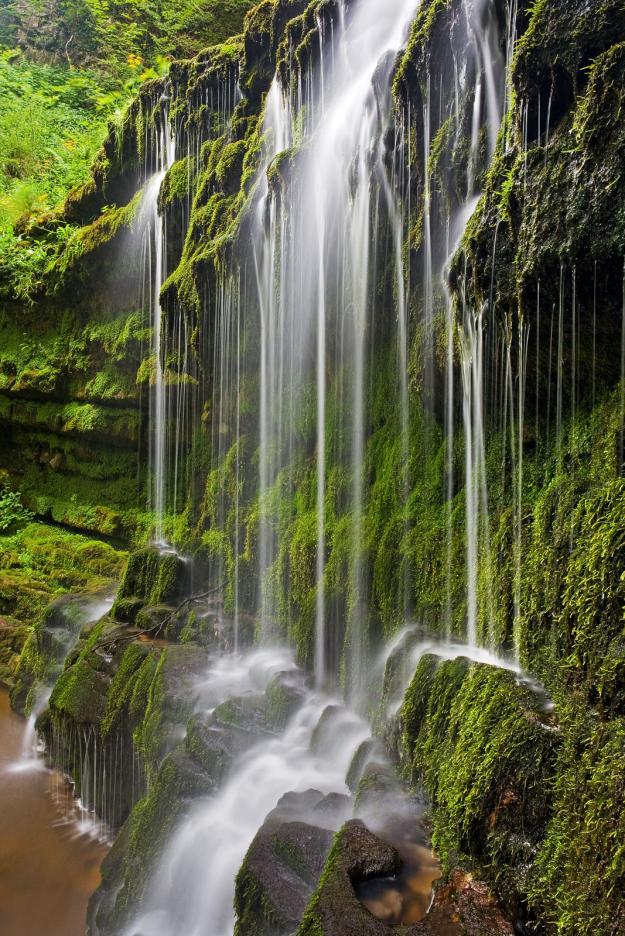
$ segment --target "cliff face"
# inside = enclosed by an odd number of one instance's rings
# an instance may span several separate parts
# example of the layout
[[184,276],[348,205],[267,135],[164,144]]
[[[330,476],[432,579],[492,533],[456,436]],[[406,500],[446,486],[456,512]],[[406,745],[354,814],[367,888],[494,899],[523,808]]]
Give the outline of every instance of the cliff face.
[[[343,392],[356,367],[333,332],[328,336],[326,422],[317,433],[315,375],[304,367],[286,444],[263,481],[267,447],[263,431],[265,316],[258,294],[258,220],[284,250],[271,218],[292,219],[298,185],[313,153],[303,107],[288,147],[272,156],[268,96],[275,74],[295,102],[343,10],[335,0],[265,0],[247,15],[243,36],[173,66],[168,79],[149,84],[105,144],[89,185],[69,197],[63,217],[46,223],[73,225],[66,242],[53,249],[31,306],[7,298],[0,312],[0,466],[39,518],[139,546],[154,528],[152,427],[157,365],[147,296],[145,204],[150,178],[162,168],[163,135],[171,128],[177,151],[160,184],[159,208],[167,230],[161,349],[167,443],[163,526],[167,540],[193,557],[199,577],[224,588],[225,609],[246,632],[268,630],[295,645],[299,662],[311,668],[318,650],[318,593],[323,581],[327,668],[355,692],[364,657],[411,618],[438,633],[464,638],[471,619],[479,643],[517,655],[524,668],[543,679],[558,711],[544,722],[507,676],[446,664],[442,676],[422,663],[404,703],[393,751],[414,783],[423,781],[433,804],[436,846],[447,869],[467,862],[492,882],[527,932],[616,933],[623,929],[623,808],[625,652],[623,641],[623,270],[625,211],[623,88],[625,14],[618,0],[488,4],[427,0],[416,14],[405,51],[375,74],[376,86],[391,85],[392,120],[382,139],[380,162],[400,192],[401,241],[397,250],[392,212],[380,197],[371,236],[377,262],[369,290],[360,463],[349,454],[355,402]],[[97,931],[106,932],[140,895],[133,869],[154,850],[155,816],[169,816],[178,791],[201,792],[209,785],[194,752],[149,749],[145,769],[158,776],[107,865]],[[119,729],[122,746],[142,745],[157,651],[113,660],[138,683],[118,713],[88,639],[53,698],[48,731],[67,736],[72,722],[94,724],[105,739]],[[176,604],[130,577],[113,613],[118,625]],[[80,668],[98,682],[98,711],[87,716],[78,697]],[[196,620],[170,624],[171,641],[207,642]],[[500,130],[484,119],[496,74],[502,74]],[[397,357],[399,293],[405,291],[405,358]],[[468,55],[472,25],[478,22],[485,46]],[[324,452],[323,530],[319,532],[320,451]],[[470,408],[478,356],[481,413]],[[361,503],[355,508],[356,472],[362,472]],[[134,792],[114,820],[126,818]]]

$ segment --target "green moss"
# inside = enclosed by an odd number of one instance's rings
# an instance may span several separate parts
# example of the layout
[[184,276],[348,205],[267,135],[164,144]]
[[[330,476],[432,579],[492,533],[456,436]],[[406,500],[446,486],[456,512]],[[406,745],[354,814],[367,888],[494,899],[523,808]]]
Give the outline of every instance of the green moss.
[[159,199],[160,205],[164,207],[175,201],[181,201],[190,196],[190,189],[193,167],[192,167],[190,156],[186,156],[175,161],[168,171],[163,181],[159,194]]
[[625,725],[622,719],[607,723],[595,720],[584,711],[572,709],[567,713],[566,740],[558,761],[554,814],[530,878],[530,901],[542,920],[561,936],[588,936],[605,931],[607,927],[621,928],[625,920],[620,882],[625,872],[623,846],[625,806],[622,779],[625,768]]
[[461,659],[443,662],[426,655],[421,661],[405,697],[400,716],[403,756],[408,770],[424,785],[433,806],[433,844],[447,870],[469,859],[478,865],[481,874],[493,882],[510,908],[527,901],[528,889],[527,872],[543,839],[552,809],[559,737],[551,720],[542,710],[542,701],[511,672]]
[[128,846],[123,861],[123,887],[117,896],[115,914],[119,920],[123,917],[127,907],[134,905],[143,894],[153,872],[154,865],[162,851],[163,845],[175,824],[194,797],[208,793],[210,789],[210,780],[186,756],[182,747],[169,754],[163,763],[148,793],[136,806],[129,821]]
[[187,571],[184,561],[174,553],[161,553],[157,548],[147,547],[131,553],[117,597],[117,603],[132,598],[139,598],[146,604],[152,606],[174,602],[182,596],[187,576]]
[[70,663],[61,674],[55,684],[50,699],[50,706],[52,711],[78,724],[99,725],[104,713],[106,702],[107,681],[101,670],[99,660],[92,653],[93,646],[102,638],[106,625],[102,622],[93,627],[76,660]]
[[145,685],[146,673],[153,674],[154,670],[150,665],[143,670],[147,655],[151,652],[148,647],[139,643],[131,643],[126,649],[117,668],[106,697],[106,704],[101,724],[101,732],[104,737],[114,731],[124,711],[129,711],[132,703],[132,711],[135,716],[147,707],[147,699],[141,699],[142,690]]

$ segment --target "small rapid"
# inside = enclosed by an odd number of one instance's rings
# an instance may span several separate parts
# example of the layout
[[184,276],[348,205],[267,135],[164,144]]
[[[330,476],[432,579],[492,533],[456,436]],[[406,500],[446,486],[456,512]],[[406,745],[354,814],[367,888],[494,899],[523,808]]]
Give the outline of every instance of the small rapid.
[[[187,936],[230,936],[234,925],[233,901],[235,877],[247,850],[268,812],[273,809],[284,794],[315,789],[325,793],[347,793],[345,778],[356,749],[370,736],[369,724],[328,696],[306,689],[300,673],[302,703],[281,734],[260,736],[254,745],[235,759],[221,790],[209,798],[196,802],[173,836],[161,858],[139,917],[124,931],[125,936],[169,936],[173,933],[183,933]],[[294,665],[288,650],[264,648],[240,655],[234,654],[218,659],[208,670],[205,679],[198,684],[198,710],[207,713],[218,703],[234,696],[251,696],[267,688],[272,677]],[[323,715],[332,705],[331,720]]]
[[108,612],[113,604],[113,598],[107,595],[102,597],[88,598],[80,598],[68,605],[62,613],[66,621],[66,626],[56,630],[55,638],[58,649],[56,664],[41,684],[35,686],[32,692],[32,699],[26,723],[19,757],[9,763],[6,769],[14,773],[21,773],[31,771],[41,771],[45,769],[42,750],[37,737],[36,724],[38,718],[47,708],[55,680],[60,672],[64,662],[77,642],[81,627],[96,622]]

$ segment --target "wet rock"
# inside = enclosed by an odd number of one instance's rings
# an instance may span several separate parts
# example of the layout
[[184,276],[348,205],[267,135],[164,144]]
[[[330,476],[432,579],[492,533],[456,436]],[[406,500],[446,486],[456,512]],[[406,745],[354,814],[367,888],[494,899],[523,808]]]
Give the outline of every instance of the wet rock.
[[356,815],[361,816],[369,820],[373,818],[382,819],[384,814],[392,810],[395,804],[403,802],[406,797],[406,791],[394,768],[388,763],[371,761],[364,768],[355,793],[354,810]]
[[213,713],[207,716],[202,714],[193,715],[188,724],[185,745],[187,752],[210,776],[216,785],[220,784],[228,772],[235,758],[258,743],[261,734],[255,729],[248,729],[232,722],[225,722]]
[[[147,631],[154,635],[163,636],[162,631],[165,624],[175,612],[175,608],[170,605],[163,604],[152,606],[148,606],[142,607],[139,599],[131,599],[135,608],[135,620],[137,628],[143,631]],[[115,610],[116,617],[118,617],[117,606]]]
[[195,800],[212,792],[215,786],[213,779],[187,752],[182,745],[166,756],[147,795],[138,803],[120,834],[113,849],[103,867],[102,883],[90,901],[88,915],[89,927],[87,932],[93,936],[117,932],[128,908],[140,900],[149,882],[155,863],[174,827]]
[[279,800],[274,810],[268,814],[267,818],[274,817],[285,820],[289,820],[302,819],[311,815],[315,808],[324,801],[325,797],[320,791],[312,788],[306,791],[298,792],[290,791],[284,794]]
[[443,864],[451,865],[462,855],[468,866],[479,867],[481,876],[494,887],[510,917],[519,918],[526,912],[530,870],[551,816],[554,776],[561,739],[554,727],[554,715],[545,711],[544,696],[511,671],[489,664],[473,662],[461,657],[444,661],[430,653],[422,657],[406,693],[400,714],[402,758],[407,772],[414,778],[416,790],[423,786],[429,798],[435,837],[441,843]]
[[140,598],[134,597],[119,599],[115,602],[115,616],[117,620],[123,623],[132,624],[135,622],[138,613],[143,606],[143,602]]
[[361,820],[349,820],[336,836],[324,869],[321,883],[313,896],[298,930],[298,936],[383,936],[388,936],[389,927],[381,921],[374,918],[358,899],[354,890],[354,883],[373,877],[387,877],[396,873],[400,866],[400,858],[396,850],[369,831]]
[[438,886],[436,890],[432,906],[424,919],[415,930],[415,935],[421,933],[425,936],[512,936],[515,931],[513,924],[506,918],[498,902],[486,884],[475,880],[472,875],[458,869],[451,874],[449,881]]
[[379,760],[382,756],[382,749],[380,744],[375,738],[367,738],[358,747],[354,755],[346,776],[346,783],[351,792],[355,793],[368,763],[373,760]]
[[[307,908],[296,936],[391,936],[399,931],[404,936],[508,936],[515,931],[488,886],[475,880],[471,875],[459,870],[454,871],[448,881],[438,886],[431,907],[420,922],[397,927],[371,914],[359,899],[355,889],[361,882],[379,879],[389,879],[388,899],[401,902],[401,895],[390,886],[401,868],[401,859],[396,849],[371,832],[359,819],[347,822],[336,836],[318,887]],[[387,900],[384,909],[391,907]]]
[[279,808],[271,813],[255,837],[237,876],[235,894],[235,908],[237,916],[235,936],[285,936],[294,932],[302,918],[309,899],[319,879],[332,842],[332,832],[303,822],[281,820]]
[[327,826],[332,829],[336,829],[350,817],[352,810],[352,801],[350,797],[344,794],[336,793],[330,793],[318,802],[314,807],[312,811],[313,818],[322,825]]
[[182,600],[189,586],[191,567],[190,563],[175,553],[162,551],[154,547],[147,547],[131,554],[123,578],[112,613],[115,617],[119,606],[122,614],[126,613],[127,607],[125,603],[128,599],[139,599],[144,606],[171,605],[175,606]]
[[266,693],[266,715],[268,724],[278,730],[284,728],[290,719],[300,707],[304,698],[301,673],[295,670],[278,673],[267,686]]
[[332,729],[333,725],[340,716],[343,710],[341,706],[334,704],[329,704],[323,711],[313,732],[311,740],[311,749],[317,753],[322,750],[324,744],[332,734]]
[[265,715],[266,707],[266,700],[264,694],[249,693],[245,695],[230,698],[216,706],[213,713],[213,721],[228,726],[232,725],[249,731],[264,732],[266,727]]
[[349,816],[351,812],[351,799],[347,795],[333,792],[324,796],[320,791],[312,788],[306,791],[300,792],[290,791],[282,796],[274,809],[268,814],[267,819],[273,818],[285,821],[302,821],[334,830],[338,828]]

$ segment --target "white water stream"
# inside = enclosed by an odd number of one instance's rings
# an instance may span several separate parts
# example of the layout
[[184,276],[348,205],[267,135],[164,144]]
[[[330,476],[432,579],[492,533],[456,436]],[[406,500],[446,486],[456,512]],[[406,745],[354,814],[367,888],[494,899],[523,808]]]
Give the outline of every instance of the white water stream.
[[[366,379],[371,338],[371,293],[374,283],[375,233],[381,198],[393,226],[399,292],[398,403],[402,410],[402,426],[407,427],[406,316],[401,265],[402,215],[384,163],[383,135],[389,126],[391,65],[419,5],[417,0],[389,0],[384,4],[361,2],[349,7],[341,1],[335,22],[318,21],[320,57],[318,67],[298,76],[297,86],[284,91],[276,77],[267,98],[264,130],[268,139],[255,218],[253,245],[261,323],[260,461],[260,579],[266,580],[279,548],[270,509],[270,490],[286,466],[307,456],[299,441],[302,409],[314,407],[316,432],[316,550],[315,671],[318,687],[325,686],[330,668],[328,622],[324,578],[326,559],[326,503],[330,454],[327,450],[329,393],[341,422],[342,458],[349,467],[351,478],[352,550],[351,595],[348,625],[350,689],[356,694],[365,669],[367,647],[362,560]],[[297,149],[294,170],[279,199],[265,176],[282,152],[290,147]],[[267,634],[276,612],[269,589],[263,590],[261,614]],[[338,382],[330,387],[328,374],[337,367]]]
[[[234,923],[233,899],[235,878],[246,852],[265,816],[286,792],[316,789],[323,793],[346,792],[345,777],[355,751],[371,733],[368,724],[347,709],[340,709],[311,749],[313,733],[324,711],[333,700],[308,690],[301,706],[282,734],[263,738],[235,760],[221,790],[211,797],[197,802],[176,831],[158,865],[140,915],[125,931],[125,936],[172,936],[175,932],[191,936],[231,936]],[[282,649],[260,649],[244,655],[233,654],[220,659],[208,672],[204,683],[198,687],[201,711],[209,712],[217,703],[233,696],[249,695],[264,689],[274,675],[293,666],[290,654]]]

